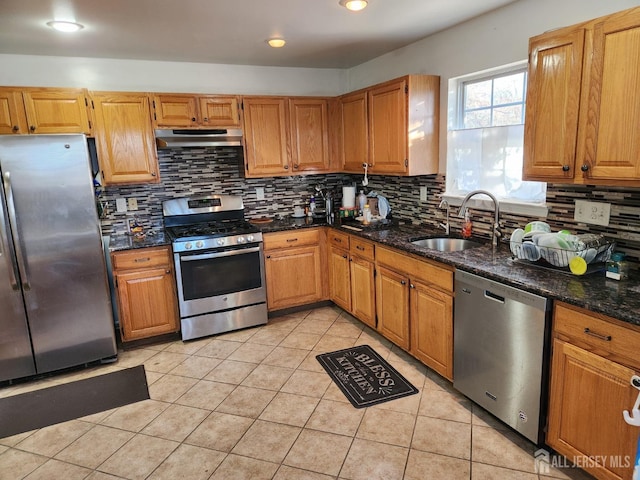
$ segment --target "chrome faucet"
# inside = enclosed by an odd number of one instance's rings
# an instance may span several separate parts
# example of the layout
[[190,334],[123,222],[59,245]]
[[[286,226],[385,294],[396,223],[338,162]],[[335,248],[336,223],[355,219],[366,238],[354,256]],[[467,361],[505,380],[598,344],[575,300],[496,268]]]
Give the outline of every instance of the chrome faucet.
[[447,200],[444,199],[440,202],[439,207],[441,209],[446,207],[446,222],[444,223],[440,223],[439,226],[443,228],[445,231],[445,233],[448,237],[450,234],[450,225],[449,221],[450,211],[450,206]]
[[495,249],[498,245],[498,240],[502,235],[499,223],[499,204],[495,196],[489,192],[484,190],[476,190],[468,193],[462,201],[458,215],[459,218],[463,218],[465,209],[467,203],[470,198],[476,195],[482,194],[490,197],[494,204],[494,222],[492,230],[492,245]]

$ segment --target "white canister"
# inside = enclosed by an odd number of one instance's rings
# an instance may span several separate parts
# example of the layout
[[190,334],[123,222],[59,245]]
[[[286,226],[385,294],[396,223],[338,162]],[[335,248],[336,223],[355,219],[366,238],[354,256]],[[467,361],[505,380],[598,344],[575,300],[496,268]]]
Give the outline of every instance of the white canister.
[[355,196],[356,190],[355,186],[342,186],[342,206],[345,208],[355,208]]

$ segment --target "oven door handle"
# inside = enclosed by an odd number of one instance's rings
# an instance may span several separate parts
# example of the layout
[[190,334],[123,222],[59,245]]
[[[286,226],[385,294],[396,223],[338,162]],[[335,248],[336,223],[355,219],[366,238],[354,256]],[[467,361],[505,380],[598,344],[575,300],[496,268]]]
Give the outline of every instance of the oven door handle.
[[193,261],[210,259],[224,257],[228,256],[239,255],[256,252],[260,251],[260,246],[243,249],[235,250],[230,250],[219,253],[198,254],[192,255],[180,255],[180,261]]

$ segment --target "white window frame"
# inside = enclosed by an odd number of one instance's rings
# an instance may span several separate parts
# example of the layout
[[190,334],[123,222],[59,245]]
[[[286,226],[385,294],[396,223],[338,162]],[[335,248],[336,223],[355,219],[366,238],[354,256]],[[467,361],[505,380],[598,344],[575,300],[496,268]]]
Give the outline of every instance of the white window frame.
[[[475,81],[486,80],[503,76],[523,70],[527,65],[527,61],[520,61],[500,67],[481,71],[449,79],[448,88],[448,111],[447,126],[448,130],[459,130],[462,126],[464,107],[464,85]],[[499,203],[501,212],[546,218],[548,214],[549,209],[546,203],[535,203],[501,199]],[[475,197],[469,200],[468,206],[485,210],[493,210],[493,202],[486,197]],[[454,194],[445,190],[441,197],[453,206],[459,206],[465,196]],[[448,172],[446,176],[448,183]]]

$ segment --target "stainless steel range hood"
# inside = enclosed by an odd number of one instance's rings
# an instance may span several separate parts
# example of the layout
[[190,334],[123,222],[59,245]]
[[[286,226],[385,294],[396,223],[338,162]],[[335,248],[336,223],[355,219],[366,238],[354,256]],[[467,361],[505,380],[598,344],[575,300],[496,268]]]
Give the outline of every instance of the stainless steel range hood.
[[155,130],[156,144],[159,149],[164,149],[176,147],[205,147],[228,146],[242,146],[242,129],[203,129],[199,130],[189,129],[177,129],[169,130],[163,129],[161,130]]

